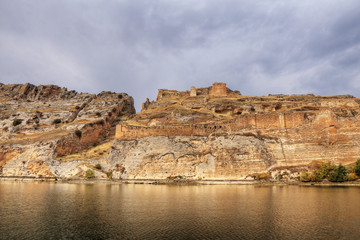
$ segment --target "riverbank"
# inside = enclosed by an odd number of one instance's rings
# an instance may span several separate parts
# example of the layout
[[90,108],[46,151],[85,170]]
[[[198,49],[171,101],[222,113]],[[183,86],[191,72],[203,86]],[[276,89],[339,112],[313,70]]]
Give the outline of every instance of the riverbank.
[[114,184],[133,184],[174,185],[259,185],[263,186],[270,185],[288,185],[311,186],[355,186],[360,187],[360,181],[344,182],[330,182],[326,181],[320,182],[303,182],[294,180],[292,181],[279,181],[247,180],[178,180],[156,179],[123,179],[119,180],[109,179],[65,179],[49,178],[45,177],[41,178],[31,177],[21,177],[17,176],[11,177],[7,177],[1,176],[0,181],[31,182],[49,182],[56,183],[91,184],[101,183]]

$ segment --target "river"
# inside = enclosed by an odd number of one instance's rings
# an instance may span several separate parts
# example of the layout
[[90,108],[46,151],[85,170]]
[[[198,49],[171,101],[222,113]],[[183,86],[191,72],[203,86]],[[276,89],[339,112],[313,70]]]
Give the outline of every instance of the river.
[[102,183],[90,184],[18,182],[0,182],[0,239],[360,239],[360,187],[326,187],[292,186],[216,185],[168,185],[112,184]]

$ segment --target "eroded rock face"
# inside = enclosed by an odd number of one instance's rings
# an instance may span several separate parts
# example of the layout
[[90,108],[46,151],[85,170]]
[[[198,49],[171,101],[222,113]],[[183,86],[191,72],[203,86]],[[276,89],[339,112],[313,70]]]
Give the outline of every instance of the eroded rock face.
[[[17,84],[5,85],[1,84],[0,89],[0,176],[61,177],[69,177],[77,175],[71,173],[74,169],[69,170],[68,165],[72,168],[74,164],[67,164],[61,161],[61,157],[85,151],[113,136],[115,132],[115,126],[120,119],[125,118],[135,113],[132,97],[124,93],[103,92],[98,94],[79,93],[52,85],[40,86],[29,84]],[[86,159],[79,159],[78,165]],[[58,169],[53,166],[63,166]]]
[[114,175],[127,179],[164,179],[178,176],[189,179],[224,180],[236,180],[245,179],[256,173],[268,173],[288,171],[297,173],[313,161],[331,161],[337,164],[351,164],[360,158],[360,100],[349,95],[328,97],[322,97],[311,95],[270,95],[266,97],[248,97],[227,89],[214,96],[211,87],[199,90],[196,95],[187,91],[159,90],[158,100],[147,104],[147,108],[130,120],[117,125],[115,141],[109,157],[109,165],[113,170],[117,166],[120,170]]
[[116,140],[113,148],[110,154],[109,163],[114,167],[121,166],[121,177],[127,179],[165,179],[170,177],[181,176],[188,179],[219,179],[236,180],[241,176],[245,176],[249,175],[249,169],[258,172],[271,166],[275,160],[268,156],[266,144],[261,140],[253,136],[227,135],[228,136],[208,137],[184,137],[182,136],[171,138],[163,136],[141,138],[137,140],[126,141]]

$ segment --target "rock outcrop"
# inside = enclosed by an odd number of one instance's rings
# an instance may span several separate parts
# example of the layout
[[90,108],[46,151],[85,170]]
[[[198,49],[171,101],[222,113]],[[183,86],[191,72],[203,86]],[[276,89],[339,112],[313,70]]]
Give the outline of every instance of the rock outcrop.
[[[121,119],[125,119],[135,113],[133,98],[124,93],[103,92],[96,94],[79,93],[52,85],[40,86],[35,86],[31,84],[14,84],[8,85],[0,84],[0,176],[53,177],[65,177],[82,176],[88,160],[81,157],[81,153],[93,148],[104,145],[108,146],[107,142],[112,141],[115,131],[115,126]],[[76,162],[67,163],[65,156],[79,154]],[[100,154],[92,154],[100,158]]]
[[255,97],[243,96],[238,92],[227,89],[224,84],[217,83],[211,87],[181,92],[170,90],[159,90],[157,101],[145,104],[145,108],[133,118],[117,126],[115,142],[109,158],[109,164],[120,166],[121,171],[118,176],[128,179],[159,179],[179,177],[190,179],[223,180],[237,180],[249,178],[258,173],[281,174],[285,172],[294,177],[311,162],[318,161],[350,164],[360,158],[360,99],[347,95],[341,96],[323,97],[311,95],[270,95],[266,97]]

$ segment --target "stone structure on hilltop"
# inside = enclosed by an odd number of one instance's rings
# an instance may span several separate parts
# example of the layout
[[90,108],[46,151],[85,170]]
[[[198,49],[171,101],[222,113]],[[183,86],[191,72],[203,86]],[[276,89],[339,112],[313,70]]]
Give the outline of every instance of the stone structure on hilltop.
[[190,96],[193,97],[197,96],[197,94],[196,89],[193,85],[190,90]]
[[210,87],[200,88],[196,88],[192,86],[189,91],[180,91],[164,89],[160,89],[157,96],[157,101],[164,99],[178,97],[189,97],[187,96],[194,97],[198,96],[209,97],[224,97],[237,95],[241,95],[240,92],[231,90],[226,87],[226,83],[222,83],[218,82],[219,83],[215,83]]
[[212,86],[211,90],[210,95],[216,97],[225,97],[227,96],[227,92],[226,85],[225,83],[214,83]]

